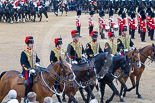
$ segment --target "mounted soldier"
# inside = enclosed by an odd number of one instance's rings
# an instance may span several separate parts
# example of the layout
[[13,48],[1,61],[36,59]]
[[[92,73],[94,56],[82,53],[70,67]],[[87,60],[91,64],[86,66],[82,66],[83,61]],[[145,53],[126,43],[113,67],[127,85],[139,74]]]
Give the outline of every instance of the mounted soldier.
[[23,72],[22,70],[22,73],[25,78],[25,87],[26,85],[25,93],[25,97],[24,99],[25,103],[27,103],[27,94],[32,91],[33,81],[34,76],[30,74],[34,74],[35,72],[35,70],[34,69],[39,66],[40,66],[40,60],[37,55],[37,54],[33,49],[33,47],[34,41],[32,36],[28,36],[27,38],[26,36],[25,42],[27,46],[27,47],[23,52],[22,50],[20,61],[22,68]]
[[77,30],[73,30],[71,33],[71,35],[73,39],[73,41],[68,45],[67,50],[67,55],[71,58],[72,62],[72,64],[79,64],[81,61],[82,57],[85,57],[84,53],[85,53],[83,46],[79,41],[79,36],[80,36],[78,31]]
[[51,49],[50,60],[51,65],[52,64],[58,61],[59,61],[59,57],[61,57],[63,60],[65,56],[65,52],[62,48],[62,38],[55,38],[55,47],[52,51]]
[[92,41],[88,43],[87,42],[86,49],[86,53],[88,57],[88,58],[90,61],[92,57],[98,54],[103,52],[100,46],[100,45],[97,41],[98,36],[98,32],[96,31],[92,31],[90,35],[92,39]]

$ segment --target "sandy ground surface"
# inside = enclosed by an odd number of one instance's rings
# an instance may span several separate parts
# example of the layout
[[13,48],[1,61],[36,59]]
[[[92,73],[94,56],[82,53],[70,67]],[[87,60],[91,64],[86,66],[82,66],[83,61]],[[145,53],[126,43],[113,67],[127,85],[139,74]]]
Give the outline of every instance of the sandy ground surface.
[[[20,54],[22,50],[23,50],[25,45],[24,42],[26,36],[28,36],[32,35],[34,38],[35,44],[34,48],[37,52],[41,60],[41,66],[46,67],[50,64],[49,59],[51,49],[54,48],[54,38],[62,36],[63,40],[63,45],[64,49],[66,49],[68,44],[72,41],[71,35],[70,31],[76,29],[75,26],[76,13],[75,12],[71,12],[66,16],[61,16],[55,17],[54,13],[49,13],[49,22],[45,22],[45,18],[44,17],[42,22],[37,22],[33,23],[33,22],[20,23],[16,24],[0,23],[0,72],[10,70],[17,70],[21,71],[20,60]],[[136,95],[134,90],[127,94],[126,99],[125,97],[126,103],[155,103],[155,72],[155,65],[151,63],[151,66],[146,68],[146,69],[143,74],[140,83],[140,92],[143,97],[143,99],[138,99]],[[91,39],[88,34],[88,19],[89,15],[87,14],[82,14],[81,19],[82,24],[81,33],[82,38],[80,38],[80,42],[84,45],[85,48],[86,43],[90,41]],[[133,40],[135,44],[135,47],[140,48],[141,48],[147,45],[151,45],[153,43],[146,35],[146,43],[142,43],[140,40],[139,35],[136,30],[136,38],[137,39]],[[94,30],[98,30],[98,14],[93,15],[95,20],[94,19],[95,25]],[[112,92],[109,88],[110,87],[106,87],[105,99],[109,98],[110,97]],[[99,36],[99,42],[101,43],[101,47],[104,48],[104,44],[109,39],[103,40],[101,40]],[[83,103],[81,97],[78,92],[78,95],[75,96],[79,103]],[[114,101],[113,99],[112,103],[119,103],[119,97],[115,96]],[[94,91],[97,99],[99,100],[99,96],[96,91],[95,89]],[[131,87],[131,83],[129,79],[126,86]],[[108,25],[108,17],[106,14],[106,21]],[[54,95],[54,103],[56,103],[57,100]],[[115,20],[117,24],[117,17],[115,14]],[[119,91],[120,84],[119,84],[115,86],[117,86]],[[5,101],[8,98],[6,97]],[[39,21],[39,19],[36,20]]]

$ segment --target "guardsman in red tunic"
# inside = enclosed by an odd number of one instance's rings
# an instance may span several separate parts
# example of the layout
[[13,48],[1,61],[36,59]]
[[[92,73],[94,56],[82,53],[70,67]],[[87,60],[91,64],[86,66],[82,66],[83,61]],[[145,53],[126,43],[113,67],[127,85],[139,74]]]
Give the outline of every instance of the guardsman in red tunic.
[[132,31],[131,24],[131,13],[133,12],[129,11],[128,12],[128,22],[129,30],[129,34],[130,36]]
[[133,13],[131,15],[131,39],[135,39],[135,32],[136,28],[135,19],[136,15],[137,14]]
[[121,27],[120,26],[122,19],[121,14],[122,16],[122,13],[121,9],[118,13],[118,18],[116,19],[118,19],[119,31],[119,36],[121,36]]
[[148,11],[147,16],[146,14],[146,19],[148,32],[148,36],[150,36],[151,31],[150,30],[150,23],[152,11]]
[[154,20],[155,14],[155,13],[152,13],[150,19],[151,17],[150,22],[150,38],[153,42],[155,40],[154,37],[155,24],[155,18]]
[[124,30],[125,25],[126,27],[126,22],[125,17],[126,19],[126,14],[124,13],[122,13],[121,18],[122,16],[122,20],[120,25],[121,27],[121,32],[125,31]]
[[104,11],[102,11],[99,13],[99,17],[100,16],[98,20],[100,21],[98,21],[99,23],[99,30],[101,37],[101,39],[105,39],[105,33],[104,35],[106,23],[104,18],[105,14]]
[[93,30],[94,25],[94,21],[93,14],[94,16],[94,11],[90,11],[90,15],[89,19],[88,23],[89,21],[89,36]]
[[141,26],[141,41],[143,42],[147,42],[145,41],[146,29],[146,15],[144,14],[141,15],[142,20],[140,24],[141,24],[140,28]]
[[97,42],[98,32],[96,31],[92,31],[90,35],[92,37],[92,41],[88,43],[87,42],[86,49],[86,53],[88,57],[89,60],[91,60],[93,56],[97,55],[98,54],[103,52],[101,48],[99,43]]
[[78,10],[77,13],[76,24],[77,30],[79,33],[79,37],[81,37],[80,34],[81,23],[80,18],[81,14],[81,10]]
[[109,15],[109,21],[110,31],[113,32],[114,22],[113,10],[110,10]]

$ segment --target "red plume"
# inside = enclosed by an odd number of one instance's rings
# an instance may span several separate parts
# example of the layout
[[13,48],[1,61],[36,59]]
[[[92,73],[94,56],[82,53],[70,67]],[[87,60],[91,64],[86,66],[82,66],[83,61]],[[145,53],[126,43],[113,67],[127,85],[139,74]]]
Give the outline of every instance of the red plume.
[[71,31],[71,35],[74,36],[75,36],[76,30],[72,30],[74,31]]
[[92,31],[90,35],[92,37],[95,31]]
[[108,36],[110,39],[111,35],[111,32],[108,32]]
[[58,42],[58,38],[55,38],[55,44],[59,43]]
[[27,43],[29,39],[29,37],[26,37],[25,39],[25,43]]

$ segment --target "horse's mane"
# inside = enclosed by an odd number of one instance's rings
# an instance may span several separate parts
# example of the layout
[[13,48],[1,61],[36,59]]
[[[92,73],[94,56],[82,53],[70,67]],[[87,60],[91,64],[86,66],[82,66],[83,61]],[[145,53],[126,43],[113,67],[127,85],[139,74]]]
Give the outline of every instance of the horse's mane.
[[140,50],[141,53],[146,47],[151,46],[149,45],[147,46],[146,46],[141,49]]
[[106,52],[102,52],[104,53],[101,53],[93,57],[96,61],[97,60],[101,58],[102,57],[103,58],[107,56],[109,54]]

